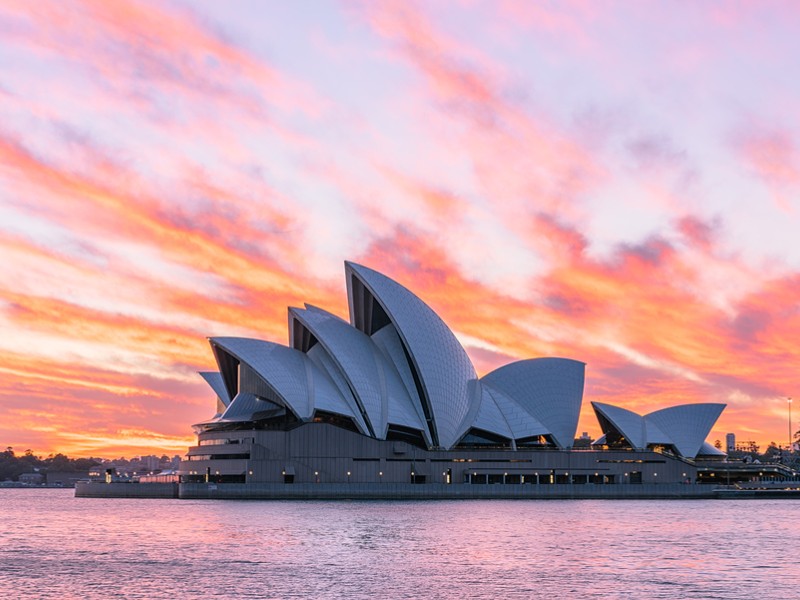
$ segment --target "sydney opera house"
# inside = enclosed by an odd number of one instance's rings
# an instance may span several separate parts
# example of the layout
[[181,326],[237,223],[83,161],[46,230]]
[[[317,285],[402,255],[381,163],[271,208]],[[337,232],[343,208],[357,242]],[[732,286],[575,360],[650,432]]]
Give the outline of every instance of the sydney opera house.
[[575,484],[674,483],[695,481],[698,461],[725,456],[704,441],[725,405],[705,404],[674,406],[642,416],[619,407],[592,402],[604,435],[591,446],[573,449],[584,388],[584,363],[566,358],[537,358],[513,362],[480,377],[463,347],[441,318],[410,290],[375,270],[348,262],[345,266],[350,321],[313,306],[288,309],[289,346],[256,339],[216,337],[209,340],[219,371],[200,373],[217,395],[216,415],[194,427],[199,439],[182,464],[182,482],[275,484],[321,483],[490,484],[521,485]]

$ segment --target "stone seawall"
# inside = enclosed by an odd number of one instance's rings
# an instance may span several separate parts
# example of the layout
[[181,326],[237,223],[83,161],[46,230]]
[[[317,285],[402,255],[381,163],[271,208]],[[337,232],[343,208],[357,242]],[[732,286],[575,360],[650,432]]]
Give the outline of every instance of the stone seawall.
[[112,483],[96,482],[76,482],[75,497],[88,498],[178,498],[178,483],[139,483],[117,482]]
[[243,484],[185,483],[123,483],[77,482],[74,496],[84,498],[139,498],[248,500],[257,499],[280,500],[341,500],[346,499],[423,500],[474,499],[608,499],[738,499],[773,498],[800,499],[800,489],[737,489],[704,484],[639,484],[617,485],[566,484],[538,485],[401,484],[395,483],[322,483],[274,484],[258,483]]
[[379,484],[339,483],[257,484],[226,484],[184,483],[179,485],[179,497],[185,499],[272,499],[305,500],[356,499],[417,499],[421,500],[436,499],[659,499],[716,498],[716,486],[685,484],[579,485],[574,484],[532,485],[406,484],[385,483]]

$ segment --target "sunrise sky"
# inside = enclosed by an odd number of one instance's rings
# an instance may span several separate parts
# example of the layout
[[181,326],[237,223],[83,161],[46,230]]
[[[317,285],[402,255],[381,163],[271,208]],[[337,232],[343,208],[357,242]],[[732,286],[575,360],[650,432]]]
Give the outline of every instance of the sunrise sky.
[[800,425],[800,15],[797,3],[645,2],[237,2],[0,1],[0,443],[21,450],[107,456],[183,452],[194,440],[189,426],[214,414],[214,395],[195,372],[215,367],[206,336],[237,335],[287,342],[287,305],[315,304],[344,316],[347,308],[343,261],[349,259],[382,271],[410,288],[440,314],[462,341],[481,375],[514,359],[561,355],[587,362],[585,400],[578,432],[600,433],[588,401],[597,400],[645,413],[677,403],[715,401],[729,405],[708,438],[788,442],[788,396],[795,396],[795,431]]

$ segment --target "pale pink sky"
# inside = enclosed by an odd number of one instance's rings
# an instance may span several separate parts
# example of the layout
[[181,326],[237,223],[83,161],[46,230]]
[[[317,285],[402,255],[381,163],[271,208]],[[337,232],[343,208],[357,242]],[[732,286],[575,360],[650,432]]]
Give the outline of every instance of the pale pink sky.
[[213,414],[213,396],[195,371],[214,367],[205,336],[238,334],[286,342],[286,306],[309,302],[346,315],[343,260],[353,260],[385,272],[416,292],[453,327],[481,373],[521,357],[566,356],[587,362],[586,400],[579,430],[600,433],[587,401],[598,400],[645,413],[677,402],[727,402],[711,441],[734,431],[741,440],[788,442],[787,396],[800,397],[800,111],[800,43],[796,2],[723,3],[657,2],[105,2],[0,2],[0,325],[0,441],[19,450],[81,454],[180,452],[192,441],[190,425]]

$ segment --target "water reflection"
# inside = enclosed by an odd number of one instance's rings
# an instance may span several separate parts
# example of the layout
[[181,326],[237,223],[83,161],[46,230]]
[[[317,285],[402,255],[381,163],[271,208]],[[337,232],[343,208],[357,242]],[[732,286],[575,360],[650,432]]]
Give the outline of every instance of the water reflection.
[[566,501],[320,502],[254,502],[74,499],[70,490],[0,490],[0,598],[307,598],[498,598],[576,597],[589,598],[794,598],[800,574],[789,553],[800,541],[800,529],[795,523],[800,504],[790,501]]

